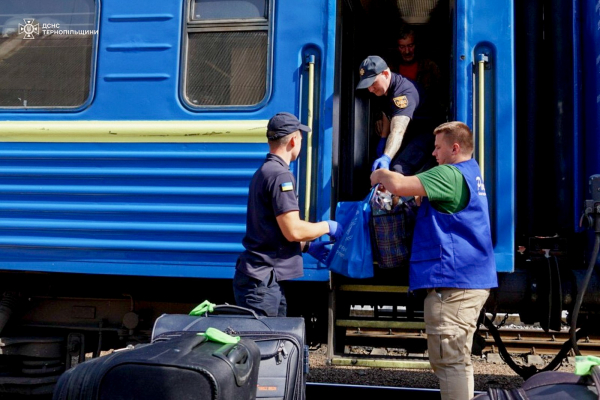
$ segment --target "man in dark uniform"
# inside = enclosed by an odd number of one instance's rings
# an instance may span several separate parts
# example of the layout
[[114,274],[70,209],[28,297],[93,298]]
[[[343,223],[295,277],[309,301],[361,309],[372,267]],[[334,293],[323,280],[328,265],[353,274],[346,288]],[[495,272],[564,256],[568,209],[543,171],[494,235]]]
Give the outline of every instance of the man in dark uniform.
[[296,190],[296,181],[289,168],[289,164],[297,159],[300,153],[302,141],[302,131],[309,132],[310,128],[301,124],[295,116],[289,113],[283,112],[272,117],[267,126],[267,137],[269,145],[269,152],[264,163],[255,173],[250,183],[247,214],[246,233],[242,243],[246,250],[239,256],[233,281],[234,294],[237,305],[252,309],[261,315],[270,316],[286,316],[287,306],[283,282],[303,276],[303,265],[302,252],[306,252],[322,262],[328,257],[330,242],[312,241],[328,233],[334,239],[339,239],[343,232],[343,227],[335,221],[330,220],[313,223],[300,220]]
[[369,56],[361,64],[359,72],[361,78],[356,89],[366,89],[382,99],[381,108],[384,114],[384,121],[389,121],[389,126],[384,122],[380,142],[378,149],[378,156],[372,167],[372,171],[380,168],[389,169],[407,175],[413,175],[421,170],[431,159],[430,155],[433,148],[433,141],[429,132],[413,132],[405,138],[409,124],[419,103],[419,94],[413,83],[401,75],[391,72],[384,60],[378,56]]

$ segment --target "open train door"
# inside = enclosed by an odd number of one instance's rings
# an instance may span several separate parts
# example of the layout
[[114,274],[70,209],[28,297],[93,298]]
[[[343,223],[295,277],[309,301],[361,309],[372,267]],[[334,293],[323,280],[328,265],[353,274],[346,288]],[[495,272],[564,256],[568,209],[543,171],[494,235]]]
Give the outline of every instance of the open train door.
[[457,0],[451,6],[452,25],[454,44],[452,55],[452,97],[454,102],[453,113],[455,119],[465,122],[472,128],[475,135],[475,150],[474,155],[481,167],[489,203],[494,248],[498,272],[512,272],[514,267],[515,177],[515,96],[514,17],[512,0],[483,1],[471,0]]
[[444,83],[442,89],[446,111],[444,119],[463,121],[473,129],[476,137],[475,157],[482,167],[490,208],[492,231],[498,272],[512,272],[514,268],[515,174],[515,92],[514,21],[513,0],[483,1],[471,0],[339,0],[336,47],[336,76],[334,93],[334,188],[332,207],[338,201],[361,200],[369,190],[369,177],[378,139],[374,128],[379,110],[367,90],[355,90],[360,62],[367,56],[375,54],[383,57],[394,71],[394,64],[398,59],[397,37],[403,25],[408,24],[414,29],[418,37],[416,41],[420,55],[433,61],[439,66]]
[[[379,139],[375,128],[382,113],[376,99],[366,90],[355,90],[359,77],[359,64],[368,55],[378,55],[384,59],[393,72],[398,72],[402,63],[398,39],[404,28],[412,28],[415,52],[421,60],[431,61],[439,67],[441,79],[437,91],[444,115],[440,119],[437,114],[430,119],[440,121],[461,120],[472,128],[476,136],[476,158],[482,166],[489,201],[494,246],[498,271],[510,272],[514,269],[515,169],[514,45],[513,6],[511,0],[488,1],[468,0],[338,0],[336,35],[336,73],[333,104],[333,141],[332,208],[339,201],[363,200],[370,188],[369,178]],[[386,270],[376,267],[374,279],[368,280],[350,280],[333,274],[328,341],[328,357],[332,363],[342,365],[354,356],[348,353],[347,348],[368,336],[368,329],[401,330],[424,329],[422,318],[422,299],[408,291],[408,272],[406,268],[393,268]],[[353,305],[372,305],[372,313],[358,317],[349,309]],[[385,347],[406,346],[410,344],[388,343]],[[352,329],[361,333],[353,336]],[[429,364],[425,362],[422,367],[429,368]]]

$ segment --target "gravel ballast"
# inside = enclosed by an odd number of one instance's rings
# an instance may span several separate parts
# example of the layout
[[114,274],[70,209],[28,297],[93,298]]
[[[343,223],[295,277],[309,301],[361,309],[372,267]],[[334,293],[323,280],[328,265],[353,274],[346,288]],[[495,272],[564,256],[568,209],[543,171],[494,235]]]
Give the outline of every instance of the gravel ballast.
[[[358,366],[335,366],[327,365],[327,349],[325,344],[310,350],[309,356],[310,370],[307,378],[307,382],[324,383],[353,384],[380,386],[423,388],[439,389],[437,378],[430,369],[371,368]],[[475,391],[485,391],[491,387],[500,387],[506,389],[520,387],[524,380],[503,362],[488,362],[486,353],[483,356],[473,356]],[[558,371],[574,372],[574,364],[564,360]],[[521,365],[527,365],[527,355],[512,355],[516,362]],[[551,361],[552,357],[542,355],[542,359],[546,364]],[[537,366],[538,370],[543,368],[542,364]]]

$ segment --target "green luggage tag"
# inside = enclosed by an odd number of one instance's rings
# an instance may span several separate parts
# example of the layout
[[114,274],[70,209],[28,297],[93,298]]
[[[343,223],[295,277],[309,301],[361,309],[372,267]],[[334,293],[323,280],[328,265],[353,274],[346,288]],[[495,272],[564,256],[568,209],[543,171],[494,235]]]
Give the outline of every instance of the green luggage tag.
[[[240,336],[232,336],[225,333],[215,328],[210,327],[204,332],[198,333],[197,335],[206,337],[206,339],[214,342],[226,344],[237,344],[240,340]],[[191,311],[188,315],[195,316],[200,316],[214,311],[216,304],[210,303],[207,299]]]
[[205,314],[209,312],[213,312],[216,305],[216,304],[211,303],[207,300],[206,300],[200,304],[193,309],[189,314],[189,315],[194,316],[199,316]]
[[197,335],[206,337],[207,340],[213,341],[218,343],[229,344],[237,344],[240,340],[240,336],[232,336],[215,328],[210,327],[204,332],[198,333]]
[[600,358],[593,356],[576,356],[575,361],[576,361],[575,368],[575,374],[581,376],[590,374],[592,367],[600,365]]

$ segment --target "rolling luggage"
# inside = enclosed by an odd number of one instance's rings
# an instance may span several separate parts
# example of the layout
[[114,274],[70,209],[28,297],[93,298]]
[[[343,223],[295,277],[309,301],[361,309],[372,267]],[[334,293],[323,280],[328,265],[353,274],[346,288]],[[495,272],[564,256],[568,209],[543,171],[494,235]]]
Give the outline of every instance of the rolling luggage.
[[256,344],[250,340],[242,339],[235,343],[226,344],[215,342],[193,332],[167,341],[160,341],[120,351],[82,363],[64,373],[59,380],[53,394],[53,400],[202,400],[206,399],[239,400],[255,399],[260,353]]
[[152,334],[152,342],[167,340],[171,337],[176,337],[186,332],[202,332],[211,326],[231,335],[253,340],[259,346],[261,357],[256,395],[257,399],[284,400],[305,400],[306,375],[308,371],[308,348],[305,344],[305,327],[303,318],[289,317],[260,317],[253,311],[242,307],[227,305],[211,307],[211,312],[198,316],[174,314],[165,314],[156,319]]
[[579,376],[571,373],[554,371],[547,371],[536,374],[526,380],[520,388],[511,389],[491,388],[485,393],[479,395],[473,398],[479,400],[540,400],[544,399],[559,400],[586,400],[584,399],[596,400],[600,399],[599,384],[600,386],[600,367],[595,367],[590,370],[591,374],[584,376]]

